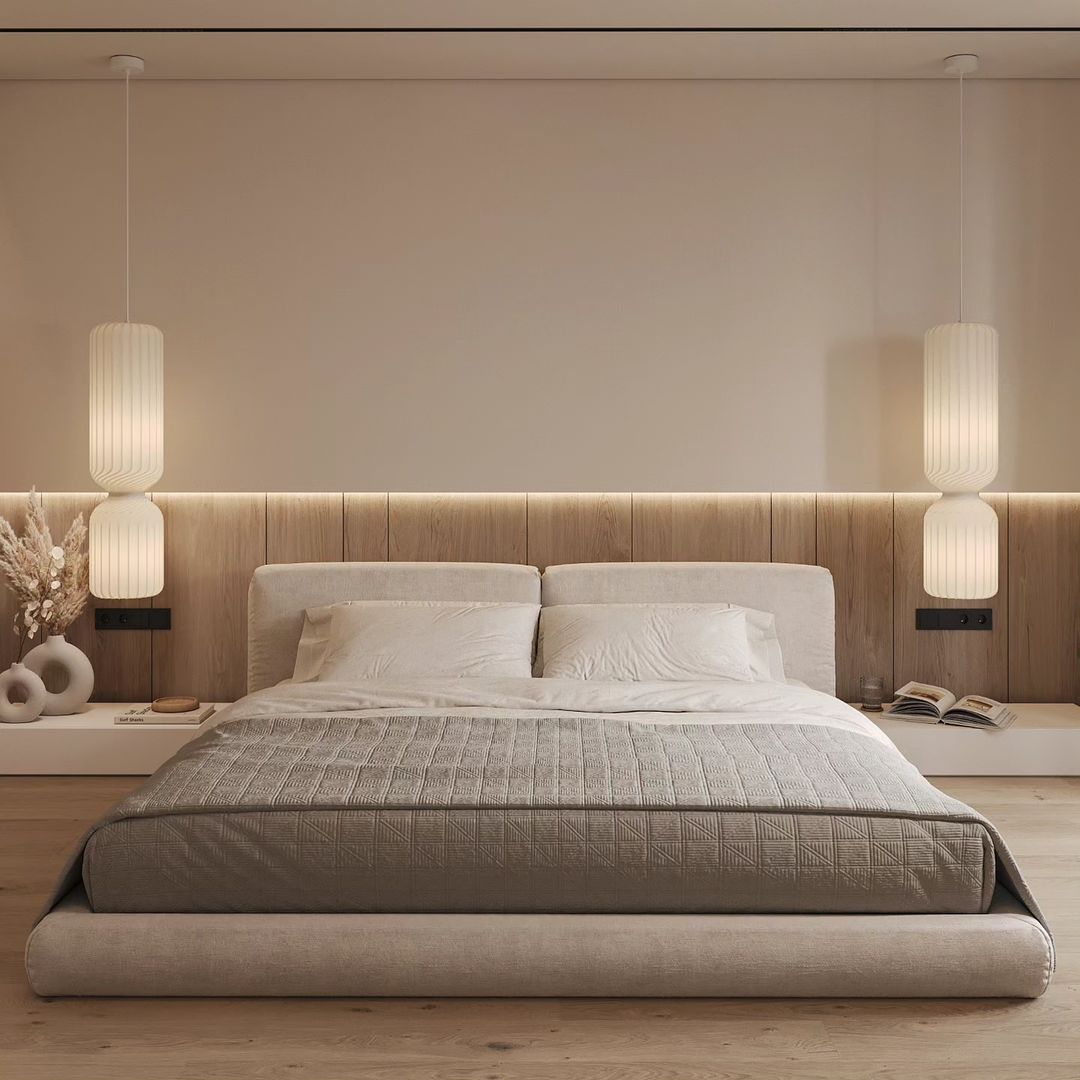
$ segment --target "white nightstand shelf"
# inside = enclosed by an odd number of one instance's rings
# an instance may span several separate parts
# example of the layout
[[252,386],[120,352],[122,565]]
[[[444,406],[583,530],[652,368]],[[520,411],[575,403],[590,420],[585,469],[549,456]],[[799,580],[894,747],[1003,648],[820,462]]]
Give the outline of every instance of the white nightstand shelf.
[[148,775],[188,742],[216,723],[218,711],[200,725],[114,725],[114,714],[132,708],[132,703],[94,703],[80,713],[69,716],[45,717],[28,724],[0,724],[0,775]]
[[923,724],[889,718],[888,714],[866,713],[893,741],[905,756],[917,766],[924,775],[951,776],[974,775],[997,776],[1080,776],[1080,705],[1054,703],[1010,703],[1019,718],[1005,731],[972,729],[940,724]]

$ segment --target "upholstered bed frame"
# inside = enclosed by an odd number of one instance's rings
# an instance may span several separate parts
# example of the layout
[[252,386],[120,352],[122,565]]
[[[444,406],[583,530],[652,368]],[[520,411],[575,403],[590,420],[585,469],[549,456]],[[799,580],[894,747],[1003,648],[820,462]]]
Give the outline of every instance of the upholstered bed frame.
[[[41,995],[168,996],[395,996],[1036,997],[1046,989],[1054,961],[1047,931],[1014,899],[1000,888],[987,914],[946,915],[103,914],[91,912],[81,888],[69,894],[37,924],[27,944],[26,964],[31,986]],[[821,568],[778,564],[636,564],[550,567],[543,582],[543,602],[725,600],[774,612],[789,674],[821,691],[833,692],[833,592],[830,574]],[[537,601],[542,587],[536,568],[506,565],[381,563],[266,566],[256,572],[249,598],[249,690],[267,686],[289,675],[306,608],[338,599],[448,599]]]

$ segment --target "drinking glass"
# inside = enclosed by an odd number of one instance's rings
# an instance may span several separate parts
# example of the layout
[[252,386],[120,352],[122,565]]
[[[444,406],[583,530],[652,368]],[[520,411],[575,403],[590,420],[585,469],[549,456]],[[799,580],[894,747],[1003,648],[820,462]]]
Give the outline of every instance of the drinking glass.
[[884,686],[884,676],[872,675],[862,675],[860,679],[860,689],[863,711],[872,712],[883,712]]

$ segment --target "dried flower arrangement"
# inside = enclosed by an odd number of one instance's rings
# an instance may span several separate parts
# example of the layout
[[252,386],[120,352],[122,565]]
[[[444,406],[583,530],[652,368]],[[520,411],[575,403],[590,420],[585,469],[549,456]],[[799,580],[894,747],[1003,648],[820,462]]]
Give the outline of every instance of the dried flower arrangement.
[[41,631],[53,635],[63,634],[85,607],[88,597],[88,558],[84,549],[87,531],[81,512],[74,520],[60,544],[55,544],[36,493],[32,488],[27,497],[25,529],[21,538],[4,518],[0,518],[0,569],[6,577],[8,586],[17,598],[19,609],[15,616],[14,629],[20,639],[18,657],[21,661],[25,645]]

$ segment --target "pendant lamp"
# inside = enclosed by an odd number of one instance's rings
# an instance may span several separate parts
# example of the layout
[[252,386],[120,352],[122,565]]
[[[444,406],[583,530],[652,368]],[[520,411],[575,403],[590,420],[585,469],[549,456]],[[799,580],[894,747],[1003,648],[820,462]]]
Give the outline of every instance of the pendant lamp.
[[978,57],[970,53],[947,57],[944,70],[959,80],[959,278],[958,321],[931,328],[924,337],[924,466],[927,479],[942,491],[942,496],[927,510],[924,520],[924,590],[935,598],[978,599],[993,597],[998,592],[998,521],[995,511],[978,494],[995,478],[998,470],[998,337],[994,327],[964,320],[963,266],[964,260],[963,180],[964,148],[963,78],[977,70]]
[[164,532],[162,512],[145,494],[163,472],[163,333],[155,326],[131,322],[131,197],[131,121],[130,76],[143,72],[143,61],[136,56],[120,55],[110,58],[111,70],[124,77],[125,253],[124,257],[125,321],[98,324],[90,333],[90,411],[89,452],[91,477],[108,495],[91,513],[89,525],[89,561],[90,591],[98,598],[138,598],[157,595],[164,586]]

